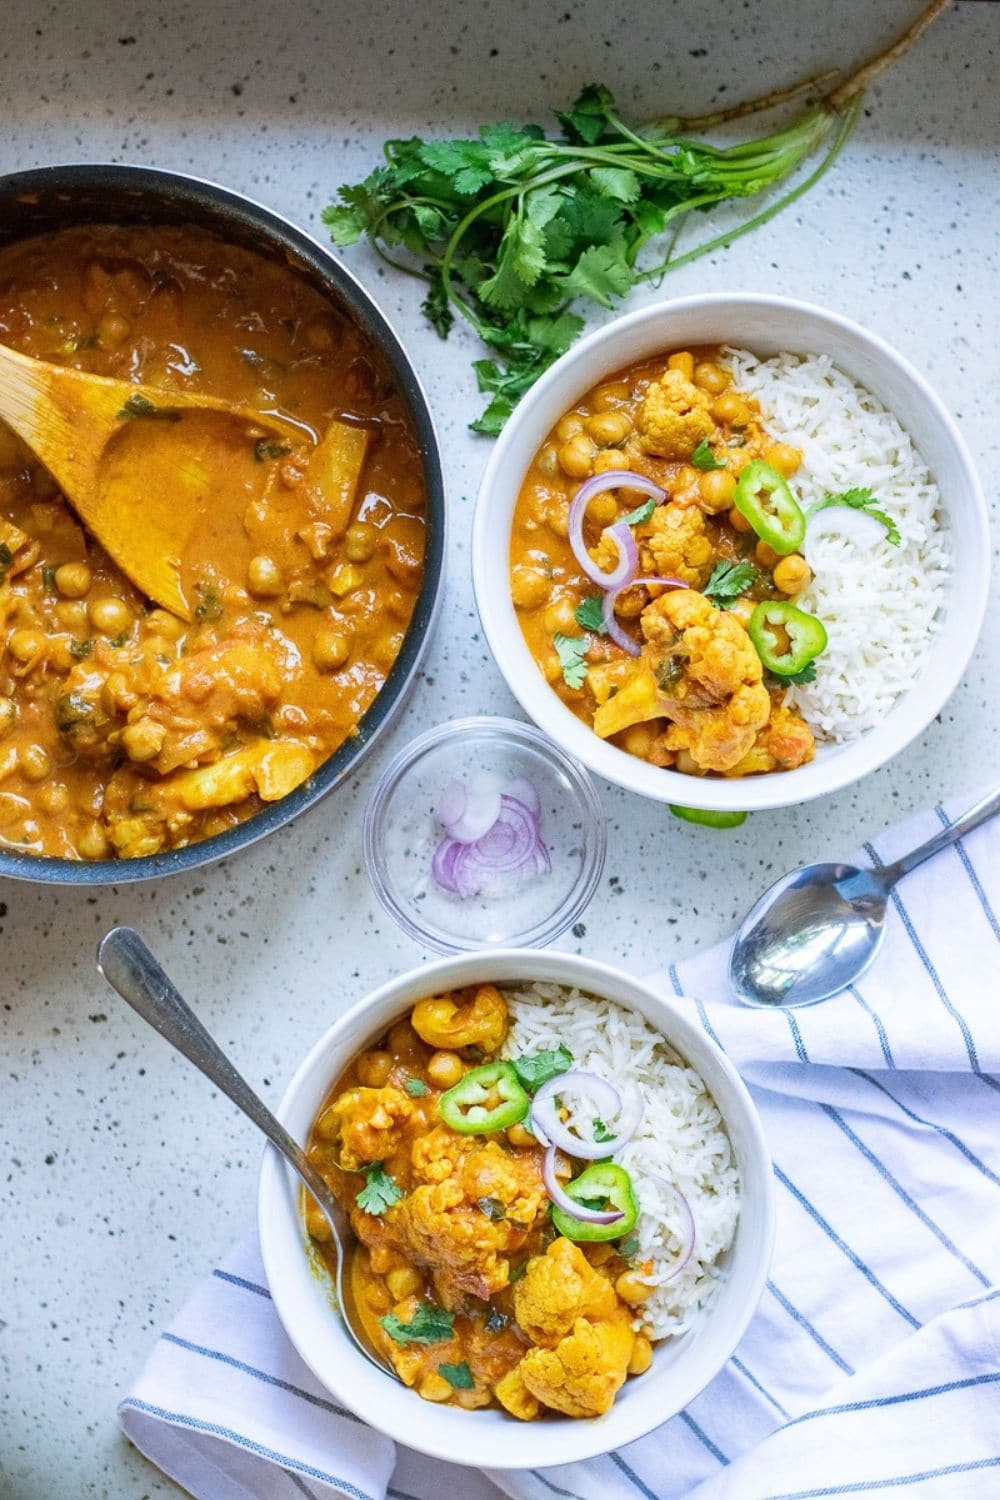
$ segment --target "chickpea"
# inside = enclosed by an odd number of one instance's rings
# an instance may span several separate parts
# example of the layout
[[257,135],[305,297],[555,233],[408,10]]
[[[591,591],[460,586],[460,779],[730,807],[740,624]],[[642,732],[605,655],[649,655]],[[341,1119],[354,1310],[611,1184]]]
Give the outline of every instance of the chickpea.
[[446,1090],[456,1085],[464,1075],[464,1065],[456,1052],[445,1050],[439,1050],[434,1052],[429,1061],[426,1070],[428,1078],[435,1087]]
[[571,412],[564,416],[557,425],[555,431],[557,437],[561,443],[566,443],[573,437],[583,431],[584,425],[584,419],[579,413]]
[[774,567],[773,575],[775,586],[787,595],[796,595],[806,588],[812,579],[812,571],[803,557],[798,554],[792,554],[782,558]]
[[46,642],[45,637],[41,631],[29,628],[21,628],[13,631],[9,638],[8,644],[11,654],[18,662],[25,664],[34,660],[44,652]]
[[540,664],[545,679],[551,684],[558,682],[562,675],[562,666],[556,651],[546,653]]
[[17,718],[17,710],[12,698],[5,696],[0,696],[0,736],[7,734],[13,729]]
[[367,562],[374,555],[379,537],[377,529],[369,523],[356,522],[348,526],[344,539],[345,552],[349,561],[355,563]]
[[95,822],[85,827],[80,833],[77,840],[77,850],[80,856],[85,859],[99,859],[107,857],[109,850],[108,840],[99,823]]
[[626,454],[621,449],[613,448],[611,449],[604,449],[597,453],[593,461],[593,470],[596,475],[613,470],[620,470],[629,468],[629,461]]
[[312,1239],[320,1243],[328,1243],[332,1237],[332,1232],[329,1224],[325,1216],[315,1204],[311,1203],[306,1207],[305,1218],[307,1231]]
[[618,503],[613,493],[606,492],[594,497],[587,509],[588,518],[602,526],[606,526],[612,523],[618,517]]
[[580,432],[561,447],[558,454],[560,466],[569,477],[580,479],[588,477],[592,473],[593,459],[596,448],[592,438],[584,432]]
[[730,374],[717,364],[711,361],[700,361],[694,366],[692,378],[695,385],[709,394],[717,396],[722,393],[730,382]]
[[610,411],[628,403],[632,396],[631,388],[626,381],[609,382],[595,392],[592,402],[595,411]]
[[742,513],[734,507],[728,514],[727,519],[731,527],[736,531],[744,534],[749,533],[752,529],[751,524]]
[[760,566],[766,568],[773,568],[778,560],[779,554],[768,544],[762,540],[758,540],[755,547],[755,559]]
[[69,793],[65,784],[60,782],[52,782],[40,787],[36,795],[36,800],[41,810],[53,815],[64,813],[69,805]]
[[711,407],[712,414],[717,421],[726,423],[734,427],[746,427],[752,419],[752,411],[746,400],[734,392],[726,392],[716,398]]
[[122,743],[129,758],[134,762],[147,762],[153,760],[161,752],[166,736],[166,731],[163,725],[149,718],[142,718],[127,726],[122,732]]
[[382,1283],[372,1281],[366,1289],[365,1298],[369,1306],[377,1313],[382,1314],[388,1311],[392,1304],[392,1300],[388,1291]]
[[247,582],[250,592],[258,597],[274,597],[283,593],[284,581],[281,572],[274,560],[266,555],[256,555],[250,559],[247,568]]
[[547,600],[550,592],[550,582],[540,570],[531,566],[519,565],[513,569],[511,577],[511,598],[516,607],[524,609],[535,609]]
[[615,1291],[621,1299],[630,1305],[639,1305],[650,1298],[656,1288],[643,1281],[640,1275],[635,1270],[628,1270],[621,1273],[615,1281]]
[[701,474],[698,484],[702,506],[712,514],[731,508],[736,483],[735,478],[725,469],[717,469]]
[[558,446],[550,442],[544,445],[535,458],[535,467],[544,478],[551,479],[555,478],[559,472],[558,463]]
[[130,628],[133,623],[133,616],[127,605],[121,600],[111,596],[106,596],[91,601],[88,606],[88,614],[92,625],[104,635],[115,636]]
[[624,731],[622,738],[623,748],[630,754],[642,759],[646,759],[652,746],[658,735],[659,727],[653,720],[634,724]]
[[325,672],[335,671],[345,664],[350,654],[350,642],[346,636],[341,633],[324,629],[317,632],[312,642],[312,655],[313,661],[318,670]]
[[637,1376],[643,1374],[650,1368],[653,1357],[653,1349],[650,1341],[644,1334],[636,1336],[627,1368],[629,1375]]
[[387,1081],[393,1066],[393,1057],[389,1052],[379,1049],[369,1051],[361,1055],[356,1066],[358,1078],[362,1085],[370,1087],[382,1087]]
[[386,1277],[386,1283],[390,1296],[397,1301],[407,1297],[420,1294],[423,1288],[423,1278],[417,1270],[409,1265],[398,1269],[391,1270]]
[[83,632],[88,628],[88,619],[86,607],[81,601],[60,600],[55,607],[56,618],[67,630]]
[[584,426],[591,437],[601,446],[614,446],[623,441],[632,430],[632,421],[627,412],[620,409],[597,413],[585,419]]
[[516,1148],[527,1148],[537,1144],[536,1137],[520,1123],[507,1127],[506,1137],[510,1145]]
[[329,570],[326,576],[328,587],[339,597],[344,597],[359,587],[362,582],[362,576],[355,565],[348,562]]
[[420,1381],[417,1388],[419,1394],[423,1399],[439,1403],[449,1401],[453,1392],[453,1388],[447,1380],[435,1371],[425,1374]]
[[666,369],[679,371],[687,380],[692,381],[694,374],[694,355],[688,351],[679,351],[669,356]]
[[550,501],[543,509],[545,522],[549,529],[556,535],[563,538],[568,538],[568,505],[563,501]]
[[333,327],[330,319],[323,315],[317,315],[310,318],[304,327],[303,332],[306,344],[313,350],[319,352],[332,349],[335,341]]
[[398,1056],[415,1050],[420,1042],[415,1030],[409,1020],[403,1020],[396,1023],[390,1030],[388,1036],[389,1047]]
[[[127,713],[136,705],[137,699],[135,692],[124,672],[115,670],[108,675],[101,690],[102,703],[109,713]],[[201,701],[193,690],[198,682],[206,682],[211,692],[211,679],[206,676],[188,685],[186,696],[192,701]]]
[[489,1391],[478,1389],[459,1389],[454,1392],[454,1399],[459,1406],[468,1410],[474,1410],[489,1405],[491,1400]]
[[43,747],[37,744],[26,744],[19,751],[19,768],[24,779],[32,783],[40,782],[48,776],[52,767],[51,758]]
[[565,595],[556,599],[546,607],[543,618],[546,631],[551,635],[558,633],[573,635],[578,628],[575,616],[575,606],[571,598]]
[[802,451],[788,444],[779,442],[769,446],[763,453],[763,460],[785,477],[789,477],[795,473],[801,465],[803,455]]
[[105,349],[112,349],[118,347],[130,333],[130,325],[127,319],[117,312],[107,312],[100,319],[97,330],[100,342]]
[[92,582],[91,570],[84,562],[62,564],[56,569],[54,579],[57,589],[65,598],[74,600],[83,598],[89,590]]
[[151,611],[146,618],[146,624],[151,634],[162,638],[168,641],[177,641],[186,628],[185,622],[165,609],[158,608]]

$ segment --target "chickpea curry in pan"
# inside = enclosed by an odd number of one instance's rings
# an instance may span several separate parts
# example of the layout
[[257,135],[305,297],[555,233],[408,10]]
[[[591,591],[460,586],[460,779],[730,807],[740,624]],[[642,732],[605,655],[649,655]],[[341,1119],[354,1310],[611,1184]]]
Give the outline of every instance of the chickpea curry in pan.
[[518,496],[510,542],[511,594],[526,641],[538,666],[569,709],[601,737],[654,765],[692,774],[733,777],[793,769],[814,758],[813,732],[786,696],[789,683],[810,680],[811,664],[827,644],[822,623],[793,602],[813,577],[801,549],[807,521],[788,483],[802,461],[801,451],[768,435],[756,399],[735,389],[718,349],[693,349],[646,361],[595,388],[561,419],[535,457]]
[[[197,413],[171,417],[178,472],[148,482],[199,485],[202,519],[180,561],[180,579],[193,616],[188,622],[143,598],[80,524],[48,474],[4,424],[0,424],[0,842],[34,854],[86,859],[150,855],[223,832],[298,786],[352,733],[381,687],[403,643],[422,578],[425,500],[420,452],[401,397],[377,350],[350,318],[290,268],[189,227],[84,226],[0,248],[0,342],[41,359],[161,388],[191,390],[290,419],[302,436],[284,441],[264,429],[227,430],[214,452]],[[123,409],[121,460],[142,464],[141,426],[172,414]],[[185,439],[208,463],[184,463]]]
[[[544,1143],[529,1128],[552,1068],[568,1067],[553,1054],[503,1060],[510,1021],[505,997],[494,985],[482,984],[424,1000],[350,1064],[331,1092],[311,1132],[308,1154],[349,1214],[357,1245],[351,1258],[350,1290],[371,1344],[422,1398],[473,1409],[497,1404],[522,1421],[553,1413],[580,1418],[606,1413],[628,1376],[644,1374],[653,1360],[651,1340],[641,1328],[641,1303],[651,1295],[648,1265],[631,1260],[627,1236],[639,1213],[626,1172],[609,1161],[597,1161],[571,1182],[568,1160],[555,1157],[562,1188],[548,1176]],[[321,1256],[335,1266],[329,1228],[318,1208],[306,1197],[305,1224]],[[587,1216],[586,1221],[556,1207],[559,1200]]]

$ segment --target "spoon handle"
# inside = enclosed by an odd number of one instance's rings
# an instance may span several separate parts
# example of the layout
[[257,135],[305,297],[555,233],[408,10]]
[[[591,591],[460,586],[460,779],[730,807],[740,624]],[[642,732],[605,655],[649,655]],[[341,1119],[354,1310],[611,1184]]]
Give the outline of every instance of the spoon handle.
[[883,869],[881,874],[886,890],[891,889],[902,877],[945,848],[950,846],[1000,812],[1000,787],[983,798],[952,824],[918,847]]
[[210,1080],[264,1133],[279,1152],[286,1158],[322,1205],[332,1197],[326,1184],[304,1152],[247,1083],[199,1021],[141,937],[125,925],[108,931],[98,947],[98,966],[108,983],[157,1031]]

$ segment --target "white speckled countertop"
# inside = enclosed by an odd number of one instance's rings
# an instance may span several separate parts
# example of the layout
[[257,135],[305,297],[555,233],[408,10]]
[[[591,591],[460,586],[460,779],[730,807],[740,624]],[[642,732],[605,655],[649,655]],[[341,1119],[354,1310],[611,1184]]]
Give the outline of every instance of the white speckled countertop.
[[[229,863],[153,886],[87,893],[0,882],[0,1231],[4,1272],[0,1325],[0,1495],[5,1500],[73,1500],[178,1494],[118,1437],[113,1410],[158,1330],[253,1213],[259,1142],[231,1109],[103,988],[93,966],[95,940],[112,923],[135,922],[265,1097],[275,1101],[305,1047],[345,1004],[422,954],[377,909],[361,867],[360,814],[380,768],[409,735],[457,714],[513,710],[479,635],[467,565],[474,490],[488,449],[464,430],[476,407],[463,334],[446,347],[420,321],[413,287],[352,252],[351,260],[405,338],[441,425],[452,520],[446,603],[426,670],[408,710],[355,779],[297,824]],[[318,0],[176,0],[170,7],[127,0],[8,0],[0,30],[1,170],[79,159],[141,162],[193,172],[246,192],[310,228],[336,185],[364,175],[386,134],[449,132],[495,118],[540,118],[591,79],[604,79],[635,118],[742,97],[869,51],[914,14],[917,0],[743,0],[559,0],[440,0],[424,6]],[[996,323],[1000,4],[962,0],[870,96],[868,114],[835,172],[789,216],[672,278],[663,292],[741,288],[788,292],[843,310],[886,336],[930,376],[957,416],[985,476],[998,469]],[[731,834],[682,827],[663,809],[602,786],[611,832],[605,882],[572,946],[643,972],[726,932],[762,885],[806,857],[843,855],[866,835],[923,803],[978,786],[997,771],[999,625],[995,611],[962,688],[921,741],[861,786],[805,808],[759,816]]]

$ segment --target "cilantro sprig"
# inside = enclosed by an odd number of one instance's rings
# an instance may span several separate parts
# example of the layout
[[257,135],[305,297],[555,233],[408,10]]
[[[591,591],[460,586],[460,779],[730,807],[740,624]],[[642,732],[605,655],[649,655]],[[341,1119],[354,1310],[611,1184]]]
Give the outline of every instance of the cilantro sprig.
[[356,1195],[356,1205],[369,1214],[376,1216],[383,1214],[387,1208],[399,1201],[405,1194],[379,1161],[363,1167],[366,1184]]
[[885,529],[887,539],[893,546],[900,546],[902,538],[896,522],[879,504],[878,498],[869,487],[855,487],[839,493],[826,495],[808,509],[807,520],[826,508],[842,506],[863,512],[882,524]]
[[561,1043],[557,1047],[542,1050],[532,1055],[522,1055],[512,1060],[512,1064],[520,1082],[529,1092],[533,1093],[552,1078],[568,1071],[572,1066],[574,1060],[573,1055],[565,1045]]
[[588,669],[586,654],[589,644],[588,636],[569,637],[557,631],[552,639],[560,664],[564,681],[572,688],[578,689],[582,687],[587,677]]
[[717,458],[706,439],[702,439],[694,449],[691,455],[691,464],[703,472],[709,472],[727,467],[729,461],[727,457]]
[[750,589],[759,577],[758,570],[751,564],[745,561],[719,561],[715,565],[703,591],[704,595],[720,610],[730,610],[738,598]]
[[430,1302],[420,1303],[409,1323],[404,1323],[395,1313],[388,1313],[379,1320],[382,1327],[393,1341],[402,1345],[414,1343],[427,1345],[448,1341],[454,1334],[454,1315]]
[[575,617],[577,622],[583,630],[598,634],[604,632],[603,609],[603,600],[601,595],[597,594],[586,597],[576,608]]

